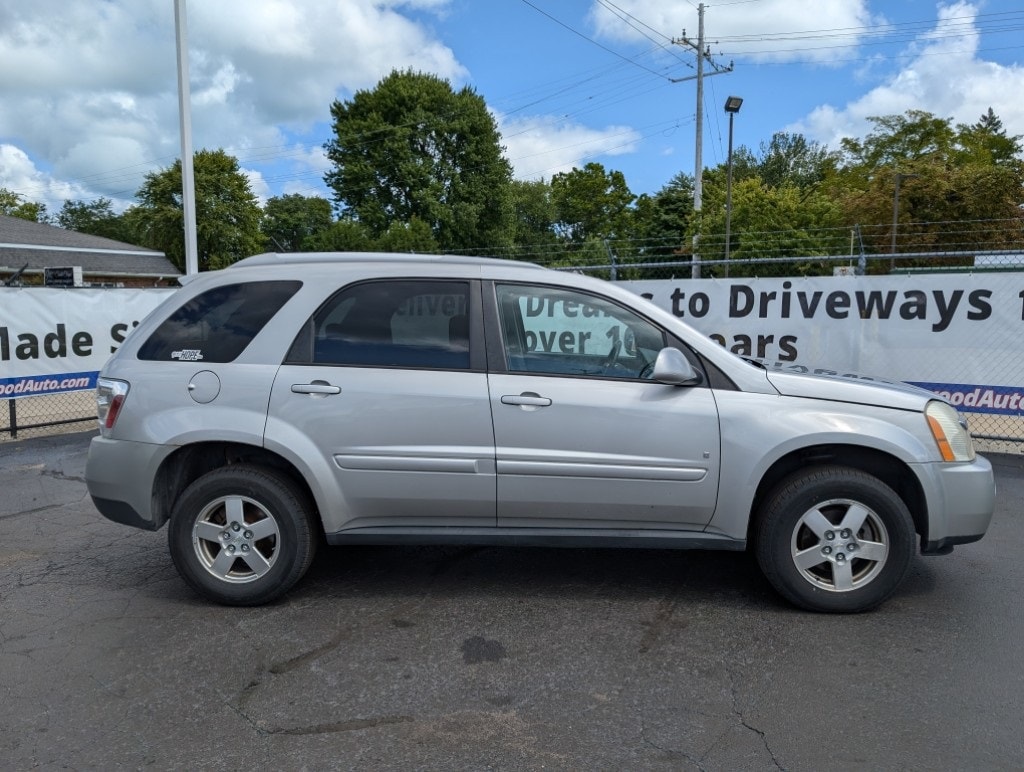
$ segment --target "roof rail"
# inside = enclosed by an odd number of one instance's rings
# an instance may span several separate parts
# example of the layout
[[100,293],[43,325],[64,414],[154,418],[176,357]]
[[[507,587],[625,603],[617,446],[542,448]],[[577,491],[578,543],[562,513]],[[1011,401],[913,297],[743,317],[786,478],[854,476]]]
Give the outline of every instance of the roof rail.
[[412,263],[445,263],[457,265],[514,265],[518,267],[543,267],[535,263],[496,258],[461,255],[452,255],[409,253],[365,252],[307,252],[281,253],[271,252],[252,256],[233,263],[229,268],[251,266],[281,265],[295,263],[393,262]]

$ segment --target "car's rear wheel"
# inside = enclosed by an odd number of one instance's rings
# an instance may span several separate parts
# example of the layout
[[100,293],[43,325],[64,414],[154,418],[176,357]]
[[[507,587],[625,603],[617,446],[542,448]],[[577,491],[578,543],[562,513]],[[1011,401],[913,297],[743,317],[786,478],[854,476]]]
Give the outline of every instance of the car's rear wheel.
[[762,571],[779,593],[798,606],[815,611],[838,612],[860,612],[876,607],[893,593],[906,574],[915,550],[913,521],[904,502],[888,485],[866,473],[846,467],[826,466],[801,472],[788,477],[769,495],[758,513],[755,534],[755,549]]
[[292,480],[276,471],[257,466],[235,465],[214,470],[192,483],[178,499],[171,516],[168,539],[172,559],[181,576],[196,590],[211,600],[228,605],[259,605],[280,597],[303,576],[312,561],[316,544],[312,524],[312,508],[306,495]]

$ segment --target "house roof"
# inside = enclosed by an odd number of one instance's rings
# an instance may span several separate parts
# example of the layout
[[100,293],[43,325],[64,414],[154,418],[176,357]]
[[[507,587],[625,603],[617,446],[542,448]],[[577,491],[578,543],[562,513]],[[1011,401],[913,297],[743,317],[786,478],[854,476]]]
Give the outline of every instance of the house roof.
[[0,214],[0,272],[16,271],[27,265],[26,272],[39,273],[45,268],[69,266],[81,266],[83,274],[111,276],[116,275],[148,277],[177,277],[182,272],[161,252],[113,240]]

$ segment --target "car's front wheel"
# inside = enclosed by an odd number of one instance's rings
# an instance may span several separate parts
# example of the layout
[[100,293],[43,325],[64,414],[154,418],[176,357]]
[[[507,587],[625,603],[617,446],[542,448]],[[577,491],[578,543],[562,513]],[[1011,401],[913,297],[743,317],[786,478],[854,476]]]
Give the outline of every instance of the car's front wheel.
[[906,574],[915,549],[913,520],[903,500],[885,483],[861,471],[845,467],[825,466],[797,473],[786,479],[769,495],[758,513],[755,534],[755,548],[760,567],[773,586],[792,603],[810,610],[832,612],[860,612],[877,606],[893,593]]
[[260,605],[281,596],[303,576],[312,561],[316,544],[312,524],[312,508],[305,493],[286,476],[274,470],[250,465],[234,465],[212,471],[192,483],[179,498],[172,512],[168,534],[170,553],[178,572],[194,589],[211,600],[228,605]]

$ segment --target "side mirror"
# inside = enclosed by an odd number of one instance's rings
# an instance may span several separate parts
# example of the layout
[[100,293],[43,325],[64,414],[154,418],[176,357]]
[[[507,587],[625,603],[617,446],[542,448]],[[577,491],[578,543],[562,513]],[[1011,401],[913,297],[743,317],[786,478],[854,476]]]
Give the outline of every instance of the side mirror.
[[701,374],[696,371],[683,353],[676,348],[666,347],[659,352],[655,361],[652,377],[654,381],[669,385],[680,386],[692,386],[700,384],[702,380]]

